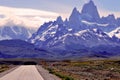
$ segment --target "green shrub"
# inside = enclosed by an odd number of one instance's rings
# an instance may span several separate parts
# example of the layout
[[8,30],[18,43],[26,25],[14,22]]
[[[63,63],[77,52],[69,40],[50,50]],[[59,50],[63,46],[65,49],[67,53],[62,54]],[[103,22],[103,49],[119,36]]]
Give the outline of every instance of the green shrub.
[[49,68],[48,69],[49,73],[53,74],[57,76],[63,80],[75,80],[73,78],[59,73],[60,72],[55,72],[55,71]]

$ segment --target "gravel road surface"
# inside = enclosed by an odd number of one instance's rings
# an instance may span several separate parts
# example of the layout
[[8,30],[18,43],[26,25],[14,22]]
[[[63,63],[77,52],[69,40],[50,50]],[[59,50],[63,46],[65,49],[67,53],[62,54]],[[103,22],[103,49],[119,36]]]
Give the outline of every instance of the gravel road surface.
[[38,71],[35,65],[23,65],[19,67],[11,72],[0,78],[0,80],[45,80],[43,78]]

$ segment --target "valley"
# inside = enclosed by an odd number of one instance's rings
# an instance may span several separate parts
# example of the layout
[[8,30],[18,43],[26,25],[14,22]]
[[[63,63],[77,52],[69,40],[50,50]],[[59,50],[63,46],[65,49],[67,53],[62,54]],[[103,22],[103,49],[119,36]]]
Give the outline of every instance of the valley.
[[[2,3],[0,3],[0,80],[120,80],[120,16],[118,16],[119,10],[117,12],[112,9],[114,8],[113,4],[110,6],[111,10],[109,13],[109,9],[103,8],[103,4],[97,4],[100,3],[107,3],[106,6],[108,5],[110,1],[106,2],[97,2],[94,0],[81,0],[73,5],[74,1],[72,3],[72,0],[68,2],[60,0],[57,0],[52,3],[52,0],[33,0],[29,1],[25,0],[16,0],[8,1],[0,0],[0,2],[3,1],[4,5],[1,6]],[[73,8],[68,17],[69,10]],[[18,4],[12,4],[16,2]],[[105,16],[104,13],[108,13]],[[48,2],[49,4],[45,3]],[[45,7],[48,6],[48,10],[47,7]]]

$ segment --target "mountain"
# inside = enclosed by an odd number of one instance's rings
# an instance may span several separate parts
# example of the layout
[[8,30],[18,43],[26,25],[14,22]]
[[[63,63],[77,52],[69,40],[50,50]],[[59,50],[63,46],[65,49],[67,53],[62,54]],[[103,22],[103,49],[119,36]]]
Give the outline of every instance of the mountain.
[[81,12],[82,16],[83,14],[83,19],[85,19],[86,21],[86,19],[90,21],[94,21],[95,22],[99,20],[100,18],[99,14],[97,10],[97,8],[92,0],[90,0],[90,2],[85,4],[83,7],[82,11]]
[[25,41],[19,40],[15,39],[17,40],[4,40],[0,41],[0,58],[38,58],[38,57],[43,59],[47,57],[47,59],[51,58],[53,57],[49,54],[48,53],[47,51],[36,48],[34,45]]
[[71,25],[69,26],[74,27],[74,29],[77,29],[75,30],[79,29],[79,27],[81,23],[80,24],[81,20],[81,15],[77,9],[78,8],[74,8],[70,17],[69,18],[69,22],[66,22],[70,24],[67,26]]
[[34,30],[29,29],[21,26],[4,26],[0,27],[0,40],[13,39],[17,39],[26,40],[31,37],[31,36],[34,31]]
[[70,16],[68,22],[66,23],[68,27],[72,28],[76,31],[84,30],[87,29],[91,29],[95,28],[103,30],[103,31],[108,33],[112,31],[118,27],[119,25],[120,27],[119,21],[120,23],[120,19],[119,18],[115,19],[115,16],[112,14],[111,14],[106,17],[100,17],[98,12],[97,8],[92,0],[89,1],[89,2],[84,5],[82,11],[80,12],[76,9],[78,8],[74,8],[71,15]]
[[106,17],[100,17],[97,8],[92,0],[89,1],[89,2],[84,5],[82,11],[80,12],[76,9],[78,8],[74,8],[69,18],[64,21],[63,22],[62,17],[59,16],[55,21],[51,21],[43,24],[44,25],[41,25],[37,32],[36,31],[28,41],[31,43],[32,43],[37,47],[41,49],[44,49],[48,51],[53,55],[60,58],[73,58],[86,56],[90,55],[106,57],[115,56],[120,56],[120,39],[114,36],[112,37],[108,34],[112,32],[113,34],[114,35],[118,33],[118,32],[113,33],[112,31],[116,29],[120,26],[119,21],[120,23],[120,19],[119,18],[115,19],[114,15],[111,14]]
[[109,36],[114,37],[116,37],[120,39],[120,27],[117,28],[109,33],[108,32]]

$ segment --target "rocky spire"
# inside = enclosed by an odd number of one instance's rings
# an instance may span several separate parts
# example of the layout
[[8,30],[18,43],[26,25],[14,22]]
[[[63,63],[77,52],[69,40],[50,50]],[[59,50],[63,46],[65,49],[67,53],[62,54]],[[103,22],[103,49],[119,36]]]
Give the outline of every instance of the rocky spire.
[[92,17],[92,19],[97,20],[100,18],[97,8],[92,0],[91,0],[83,6],[81,13],[88,16]]
[[61,16],[59,16],[58,18],[57,16],[56,22],[59,24],[63,24],[63,21]]
[[78,27],[80,23],[81,19],[80,14],[76,7],[75,7],[72,12],[71,16],[69,18],[69,23],[72,25],[74,25],[74,27]]
[[71,15],[69,19],[76,18],[80,15],[80,14],[76,7],[73,9],[73,10]]

